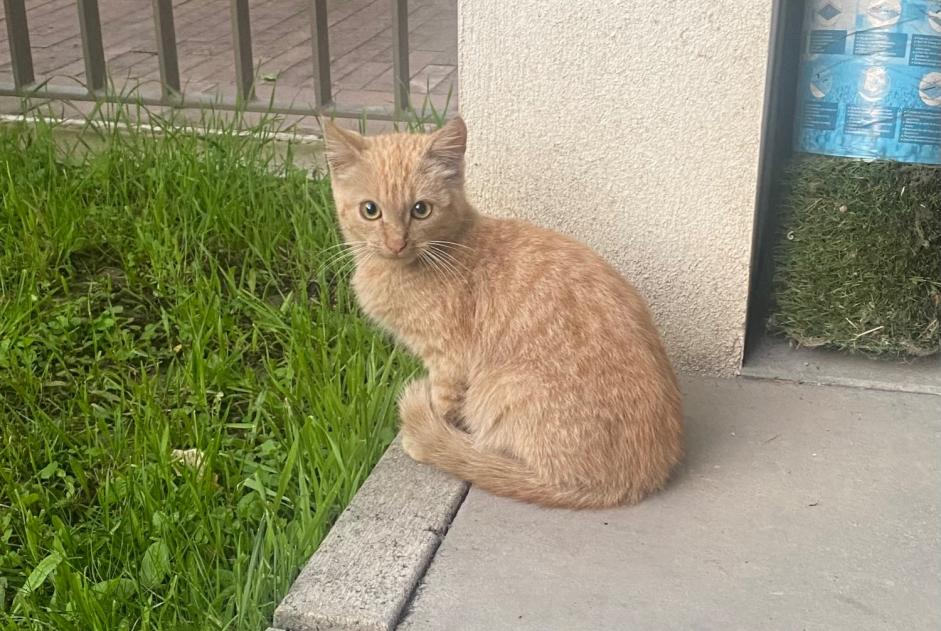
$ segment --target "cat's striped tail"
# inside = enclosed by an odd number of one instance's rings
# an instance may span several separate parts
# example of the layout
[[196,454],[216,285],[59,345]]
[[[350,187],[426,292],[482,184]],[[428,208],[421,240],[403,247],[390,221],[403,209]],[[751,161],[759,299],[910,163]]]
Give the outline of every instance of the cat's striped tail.
[[544,481],[522,461],[496,453],[483,451],[475,447],[467,434],[454,427],[447,420],[433,413],[426,379],[408,384],[400,399],[399,408],[402,424],[402,447],[414,460],[436,466],[493,494],[548,507],[579,509],[602,508],[618,505],[626,502],[625,493],[613,493],[589,489],[564,488]]

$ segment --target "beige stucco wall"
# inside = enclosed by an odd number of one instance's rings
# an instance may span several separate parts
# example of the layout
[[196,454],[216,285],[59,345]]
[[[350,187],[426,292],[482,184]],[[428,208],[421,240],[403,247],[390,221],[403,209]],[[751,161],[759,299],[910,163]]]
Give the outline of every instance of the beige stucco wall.
[[743,344],[762,107],[772,2],[665,0],[459,0],[460,107],[469,127],[468,184],[473,199],[484,213],[517,215],[583,239],[614,263],[648,298],[678,369],[729,375],[739,369]]

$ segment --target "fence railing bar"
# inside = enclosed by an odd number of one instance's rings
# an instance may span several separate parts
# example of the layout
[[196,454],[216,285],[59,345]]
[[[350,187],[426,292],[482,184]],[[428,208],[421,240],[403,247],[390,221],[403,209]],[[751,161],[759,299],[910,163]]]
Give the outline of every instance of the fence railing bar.
[[340,118],[348,118],[359,119],[365,114],[369,120],[386,121],[402,120],[400,114],[383,107],[366,107],[359,109],[348,109],[325,106],[319,108],[307,103],[291,103],[260,101],[247,102],[241,99],[226,99],[209,95],[183,95],[172,103],[162,96],[157,97],[137,94],[92,94],[80,88],[72,88],[65,86],[45,86],[23,89],[9,83],[0,83],[0,96],[11,96],[51,100],[92,101],[105,101],[115,103],[138,104],[149,106],[172,106],[184,109],[210,109],[293,115],[330,115]]
[[332,103],[331,71],[329,44],[327,7],[326,0],[312,0],[311,5],[312,57],[314,78],[315,98],[318,106],[324,106]]
[[14,82],[17,87],[24,87],[31,85],[35,80],[30,43],[25,0],[4,0],[4,9]]
[[168,99],[178,97],[181,91],[181,87],[172,0],[153,0],[154,21],[160,73],[163,93]]
[[89,92],[95,92],[106,88],[107,79],[100,18],[98,0],[77,0],[83,53],[86,75],[86,82]]
[[409,95],[410,91],[408,12],[408,0],[392,0],[393,7],[392,26],[393,42],[392,46],[393,58],[393,76],[395,112],[400,113],[408,109],[410,101]]
[[237,91],[238,97],[245,102],[251,101],[254,96],[254,74],[250,17],[248,0],[231,0],[231,10],[233,45],[235,60]]

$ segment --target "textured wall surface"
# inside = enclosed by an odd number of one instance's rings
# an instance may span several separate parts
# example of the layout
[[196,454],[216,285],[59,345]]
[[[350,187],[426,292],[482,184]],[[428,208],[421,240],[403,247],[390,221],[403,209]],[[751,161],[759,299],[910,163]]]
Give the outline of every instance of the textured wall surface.
[[469,126],[468,183],[473,200],[484,213],[522,217],[583,239],[617,266],[648,298],[678,370],[730,375],[739,368],[742,355],[771,3],[590,0],[459,0],[459,53],[461,110]]

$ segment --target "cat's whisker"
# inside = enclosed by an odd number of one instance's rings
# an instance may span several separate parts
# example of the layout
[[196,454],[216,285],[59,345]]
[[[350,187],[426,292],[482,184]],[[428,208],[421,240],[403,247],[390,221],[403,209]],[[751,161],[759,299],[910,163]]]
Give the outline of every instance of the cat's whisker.
[[368,242],[361,240],[357,241],[341,241],[332,245],[325,247],[321,249],[321,254],[329,252],[338,248],[350,247],[350,246],[366,244]]
[[445,274],[443,269],[435,259],[434,259],[432,254],[426,250],[422,250],[419,255],[419,258],[425,262],[428,266],[432,268],[434,274],[441,277],[445,281],[451,280],[445,276]]
[[[333,261],[339,257],[341,257],[355,253],[369,247],[368,242],[363,241],[361,242],[355,242],[339,244],[335,247],[343,248],[338,252],[329,252],[328,261]],[[327,252],[330,250],[326,250],[323,252]],[[331,250],[336,248],[330,248]]]
[[460,267],[464,272],[470,272],[469,268],[453,254],[436,246],[432,246],[435,251],[443,258],[454,266]]
[[338,263],[345,261],[350,254],[347,252],[343,252],[342,254],[335,256],[321,264],[316,273],[318,276],[322,273],[328,269],[334,268]]
[[321,266],[323,268],[329,267],[329,266],[337,261],[342,259],[347,256],[351,255],[351,250],[346,249],[338,252],[334,252],[332,253],[322,261]]
[[[354,242],[352,245],[348,244],[343,245],[349,245],[349,247],[337,253],[333,253],[328,259],[321,264],[317,271],[318,276],[324,271],[349,257],[350,260],[355,260],[356,255],[364,251],[369,249],[369,244],[365,242]],[[346,266],[344,263],[341,268]]]
[[375,257],[377,256],[373,249],[368,249],[364,254],[360,261],[354,261],[350,268],[350,271],[354,271],[357,264],[365,264],[371,261]]
[[355,270],[357,266],[365,263],[370,260],[374,255],[374,249],[368,245],[353,252],[349,259],[341,266],[345,273]]
[[441,257],[441,263],[450,270],[454,277],[458,283],[462,283],[466,282],[466,278],[463,271],[459,269],[452,263],[443,257]]
[[424,250],[420,250],[418,256],[419,260],[426,264],[428,267],[432,268],[433,272],[437,274],[438,269],[428,252]]
[[458,267],[465,273],[470,272],[470,269],[457,257],[452,253],[445,250],[438,246],[432,246],[431,249],[433,249],[437,255],[451,266],[456,272]]
[[340,242],[324,248],[320,251],[320,255],[330,258],[336,255],[338,250],[345,252],[351,249],[367,245],[369,244],[365,241],[352,241],[350,242]]
[[325,262],[331,261],[337,257],[341,257],[348,254],[360,245],[356,244],[342,244],[336,248],[332,248],[325,250],[321,253],[325,258]]
[[451,241],[437,240],[428,241],[430,244],[446,246],[450,246],[463,248],[471,252],[475,251],[473,248],[465,244],[460,243]]
[[448,241],[429,241],[428,248],[434,250],[438,256],[448,262],[450,267],[454,268],[459,267],[465,274],[470,273],[470,269],[452,252],[445,248],[452,246],[457,246],[465,248],[469,252],[473,253],[473,248],[459,243]]
[[425,251],[431,259],[432,259],[442,268],[443,273],[447,275],[449,281],[456,283],[462,283],[464,279],[463,275],[450,263],[441,256],[441,252],[433,248],[426,248]]
[[355,259],[347,259],[340,264],[335,271],[336,275],[341,277],[346,275],[350,272],[355,268]]

